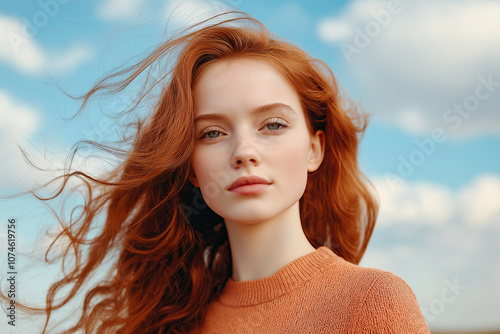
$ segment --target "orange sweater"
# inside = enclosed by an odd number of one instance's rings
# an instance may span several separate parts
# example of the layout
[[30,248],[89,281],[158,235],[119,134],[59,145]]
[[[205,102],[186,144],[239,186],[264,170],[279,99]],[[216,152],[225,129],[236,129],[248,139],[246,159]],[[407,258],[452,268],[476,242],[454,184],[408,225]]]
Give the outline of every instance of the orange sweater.
[[398,276],[382,270],[360,267],[347,262],[324,245],[314,251],[291,262],[271,276],[255,280],[237,282],[229,278],[219,298],[212,301],[208,308],[205,322],[189,333],[210,334],[281,333],[430,333],[427,327],[414,294],[408,285]]

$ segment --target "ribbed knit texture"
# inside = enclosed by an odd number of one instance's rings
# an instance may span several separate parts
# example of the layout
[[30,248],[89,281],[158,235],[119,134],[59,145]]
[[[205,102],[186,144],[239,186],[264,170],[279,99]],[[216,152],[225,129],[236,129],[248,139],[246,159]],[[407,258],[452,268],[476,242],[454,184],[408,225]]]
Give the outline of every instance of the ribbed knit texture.
[[271,276],[255,280],[237,282],[229,278],[219,298],[211,302],[208,308],[205,322],[190,334],[298,333],[430,333],[427,327],[414,294],[408,285],[399,277],[383,270],[359,267],[344,260],[327,247],[323,246],[314,251],[291,262]]

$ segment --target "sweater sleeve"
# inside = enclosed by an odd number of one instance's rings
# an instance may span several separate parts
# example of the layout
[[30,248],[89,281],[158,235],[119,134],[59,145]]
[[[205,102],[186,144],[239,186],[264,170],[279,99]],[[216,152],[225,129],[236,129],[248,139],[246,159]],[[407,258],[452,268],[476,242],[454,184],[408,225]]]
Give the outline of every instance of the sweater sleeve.
[[399,277],[388,272],[383,272],[374,281],[366,293],[361,307],[360,308],[354,329],[354,333],[430,333],[423,316],[415,296],[410,287]]

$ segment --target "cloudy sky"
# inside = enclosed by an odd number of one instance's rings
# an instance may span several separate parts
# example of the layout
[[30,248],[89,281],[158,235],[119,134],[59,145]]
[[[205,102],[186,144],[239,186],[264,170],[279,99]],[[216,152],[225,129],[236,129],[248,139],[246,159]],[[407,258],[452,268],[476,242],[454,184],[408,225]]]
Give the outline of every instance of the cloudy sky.
[[[14,143],[26,146],[43,166],[56,170],[62,165],[68,151],[78,139],[102,140],[112,132],[113,124],[90,111],[93,131],[84,119],[65,121],[78,105],[62,93],[58,85],[74,95],[84,93],[103,73],[140,55],[165,37],[165,23],[177,28],[231,7],[239,8],[263,22],[276,35],[297,45],[329,65],[347,94],[373,116],[361,146],[360,161],[363,170],[376,187],[381,201],[381,210],[374,234],[361,265],[388,270],[400,276],[413,288],[430,329],[500,329],[500,256],[500,56],[500,1],[474,0],[304,1],[223,0],[219,1],[115,0],[78,2],[69,0],[42,0],[38,2],[1,2],[0,11],[0,181],[2,195],[49,179],[52,175],[33,174],[23,161]],[[48,239],[40,237],[39,232],[53,224],[41,205],[29,198],[0,201],[0,242],[6,248],[6,219],[14,216],[18,221],[18,251],[24,253],[46,244]],[[51,281],[40,272],[27,268],[19,293],[37,292]],[[76,158],[76,162],[94,171],[104,167]],[[36,326],[23,319],[23,327]],[[121,99],[114,106],[127,103]]]

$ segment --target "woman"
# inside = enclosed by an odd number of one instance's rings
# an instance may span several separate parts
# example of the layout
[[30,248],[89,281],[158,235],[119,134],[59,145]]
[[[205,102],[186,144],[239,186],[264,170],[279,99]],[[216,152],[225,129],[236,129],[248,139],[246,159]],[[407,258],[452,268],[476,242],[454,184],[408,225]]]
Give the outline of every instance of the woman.
[[[403,280],[387,272],[357,266],[368,244],[376,219],[377,204],[363,179],[357,163],[358,136],[365,130],[365,119],[347,106],[328,67],[292,45],[272,37],[258,21],[240,13],[239,17],[215,22],[215,18],[197,26],[197,30],[172,38],[138,64],[102,80],[85,96],[83,106],[97,92],[120,92],[148,68],[148,78],[174,55],[178,55],[170,72],[166,68],[159,80],[146,81],[138,105],[153,87],[162,86],[160,97],[150,115],[138,124],[131,151],[127,152],[123,163],[105,177],[97,179],[82,173],[88,186],[88,198],[82,215],[60,234],[72,240],[67,247],[81,257],[97,214],[105,210],[105,222],[98,234],[92,238],[87,252],[63,279],[52,286],[47,299],[47,314],[66,304],[97,269],[112,249],[119,251],[115,269],[110,271],[109,278],[87,292],[81,318],[68,332],[129,333],[365,333],[429,333],[413,293]],[[67,299],[54,305],[55,293],[67,285],[72,288]],[[91,197],[97,188],[99,195]]]

